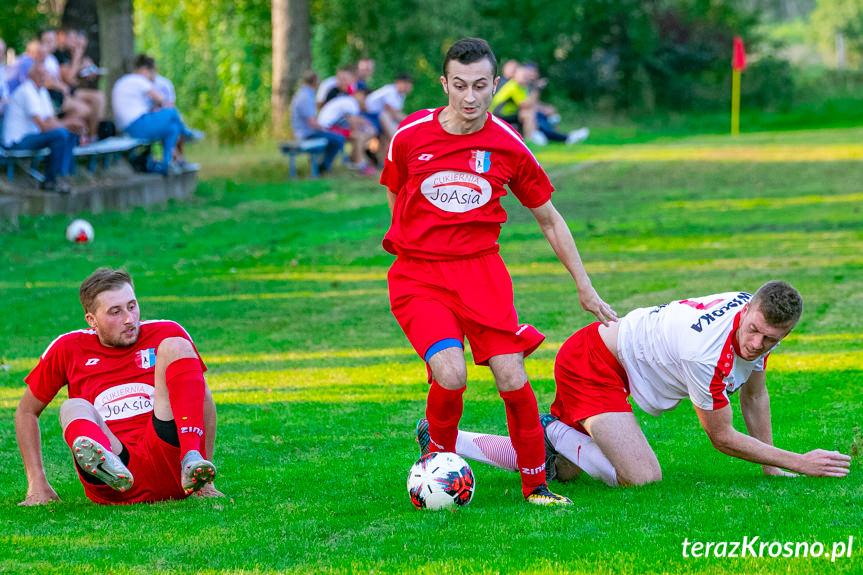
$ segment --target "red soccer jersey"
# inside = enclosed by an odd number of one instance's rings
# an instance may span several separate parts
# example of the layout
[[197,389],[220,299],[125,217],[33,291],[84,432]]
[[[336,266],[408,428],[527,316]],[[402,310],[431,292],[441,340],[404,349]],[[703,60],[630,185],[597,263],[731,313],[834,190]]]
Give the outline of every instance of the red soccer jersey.
[[[154,379],[156,351],[163,340],[170,337],[181,337],[193,343],[187,332],[177,323],[165,320],[141,321],[139,339],[133,346],[125,348],[106,347],[100,343],[94,329],[80,330],[61,335],[51,343],[41,357],[38,364],[25,379],[33,395],[42,402],[50,403],[64,385],[69,385],[69,398],[82,398],[93,404],[103,417],[113,433],[125,443],[133,443],[153,412]],[[201,359],[202,371],[207,368]]]
[[489,114],[483,128],[472,134],[456,135],[445,132],[438,120],[441,109],[417,111],[406,118],[392,138],[380,182],[396,195],[391,225],[383,241],[384,249],[393,254],[436,260],[458,259],[497,252],[500,229],[507,216],[500,202],[506,184],[525,207],[537,208],[549,200],[554,189],[548,177],[516,131],[507,123]]

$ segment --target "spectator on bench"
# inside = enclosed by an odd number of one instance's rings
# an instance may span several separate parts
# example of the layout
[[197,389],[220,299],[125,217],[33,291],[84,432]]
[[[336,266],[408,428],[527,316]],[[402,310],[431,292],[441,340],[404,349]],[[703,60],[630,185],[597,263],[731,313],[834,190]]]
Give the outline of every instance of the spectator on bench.
[[544,145],[551,141],[566,142],[568,146],[584,140],[590,134],[586,127],[564,134],[555,130],[549,118],[549,114],[555,114],[554,109],[540,101],[540,93],[547,83],[546,79],[538,77],[538,69],[535,64],[518,64],[512,79],[497,89],[492,101],[492,113],[518,128],[526,139],[538,145]]
[[317,105],[319,110],[328,102],[338,96],[353,94],[356,87],[357,76],[355,67],[351,65],[341,66],[337,71],[335,76],[327,78],[321,82],[317,89],[316,96]]
[[406,96],[413,90],[413,77],[408,73],[401,73],[396,78],[395,82],[384,86],[370,93],[366,101],[366,107],[367,111],[365,115],[374,125],[381,137],[379,149],[386,153],[390,139],[406,116],[403,111],[404,104]]
[[[112,91],[112,103],[117,129],[132,137],[151,141],[160,140],[163,147],[163,157],[161,162],[155,162],[148,170],[165,175],[182,170],[180,162],[183,153],[176,148],[182,134],[188,131],[175,107],[166,107],[153,111],[165,104],[164,98],[155,88],[154,81],[156,73],[156,66],[153,58],[144,54],[139,54],[134,61],[134,72],[121,77],[115,84]],[[176,155],[178,162],[172,161]]]
[[376,170],[372,167],[367,165],[365,151],[370,141],[375,137],[376,133],[374,126],[362,113],[367,95],[367,90],[359,87],[352,95],[343,95],[335,97],[323,106],[318,115],[318,122],[321,127],[333,133],[341,134],[351,142],[351,153],[353,165],[364,175],[376,175]]
[[78,142],[78,136],[72,133],[62,125],[55,115],[50,96],[45,86],[48,73],[42,63],[37,62],[30,67],[27,78],[15,91],[10,98],[3,124],[3,143],[9,150],[37,150],[47,147],[51,150],[46,172],[46,178],[42,185],[42,189],[69,192],[69,185],[64,179],[70,172],[73,159],[73,151]]
[[86,122],[89,136],[95,136],[98,132],[98,126],[105,116],[105,95],[96,88],[91,88],[81,84],[81,73],[86,67],[91,74],[95,69],[91,61],[84,56],[88,42],[85,35],[75,30],[63,28],[58,31],[56,37],[56,48],[53,54],[59,66],[59,78],[69,89],[73,97],[88,106],[88,112],[83,118]]
[[4,111],[9,99],[10,95],[8,84],[6,80],[6,55],[7,47],[4,40],[0,37],[0,121],[2,121]]
[[294,96],[290,104],[291,116],[291,123],[295,138],[299,141],[317,138],[326,139],[327,145],[322,162],[319,166],[320,172],[326,172],[331,169],[333,161],[342,150],[346,140],[344,135],[332,132],[325,129],[319,124],[316,115],[317,110],[315,98],[315,90],[318,84],[318,74],[308,69],[303,75],[301,87]]

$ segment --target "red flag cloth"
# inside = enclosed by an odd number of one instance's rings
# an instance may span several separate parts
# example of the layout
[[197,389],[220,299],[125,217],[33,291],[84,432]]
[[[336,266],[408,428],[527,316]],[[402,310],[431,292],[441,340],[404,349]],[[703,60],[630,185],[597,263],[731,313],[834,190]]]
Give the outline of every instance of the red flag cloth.
[[733,53],[732,66],[734,70],[741,71],[745,69],[746,65],[746,56],[742,39],[741,37],[735,36],[733,43]]

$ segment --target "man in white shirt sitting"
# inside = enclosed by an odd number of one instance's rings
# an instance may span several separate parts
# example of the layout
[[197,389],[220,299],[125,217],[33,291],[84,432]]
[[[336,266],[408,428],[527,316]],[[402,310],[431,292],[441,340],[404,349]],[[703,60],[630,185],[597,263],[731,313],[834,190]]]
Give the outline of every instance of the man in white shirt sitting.
[[351,159],[356,168],[364,175],[376,175],[376,170],[372,167],[367,165],[365,158],[365,150],[369,142],[375,135],[375,130],[370,121],[362,115],[368,92],[363,88],[357,88],[353,95],[343,95],[337,96],[326,103],[318,113],[317,122],[322,128],[330,132],[344,136],[352,144]]
[[[178,159],[181,155],[178,145],[181,135],[188,132],[177,109],[171,106],[163,107],[167,102],[155,87],[156,68],[154,58],[141,54],[135,58],[134,72],[121,77],[115,84],[112,91],[112,104],[117,130],[135,138],[161,141],[163,148],[163,162],[156,162],[152,171],[166,175],[173,169],[172,161],[176,152]],[[152,110],[161,107],[156,112]]]
[[380,144],[378,149],[385,154],[388,148],[390,139],[406,116],[403,111],[405,99],[413,90],[413,77],[407,73],[401,73],[396,78],[395,82],[386,85],[369,94],[366,103],[366,111],[364,115],[373,123],[380,137]]
[[[782,281],[769,281],[752,295],[745,292],[729,292],[675,301],[660,306],[635,309],[621,319],[606,326],[596,323],[579,330],[562,345],[555,362],[556,395],[549,414],[541,416],[547,441],[548,472],[564,480],[582,471],[612,486],[645,484],[662,480],[661,468],[627,401],[628,395],[648,414],[657,416],[676,407],[684,399],[690,399],[700,422],[714,447],[722,453],[762,465],[764,475],[795,475],[843,477],[849,473],[850,457],[835,451],[816,449],[803,454],[773,447],[770,401],[766,385],[766,358],[791,331],[802,313],[802,298],[796,289]],[[512,468],[516,457],[507,437],[459,431],[456,447],[458,454],[504,468]],[[729,396],[739,390],[741,410],[749,435],[734,429]],[[416,428],[421,449],[427,442],[427,423],[421,419]]]
[[48,74],[43,64],[38,62],[29,69],[27,79],[13,92],[6,109],[3,124],[3,145],[10,150],[37,150],[48,147],[51,151],[46,172],[46,178],[42,185],[43,189],[69,192],[69,185],[64,179],[70,172],[74,148],[78,141],[78,136],[71,133],[63,126],[54,114],[54,109],[45,84]]

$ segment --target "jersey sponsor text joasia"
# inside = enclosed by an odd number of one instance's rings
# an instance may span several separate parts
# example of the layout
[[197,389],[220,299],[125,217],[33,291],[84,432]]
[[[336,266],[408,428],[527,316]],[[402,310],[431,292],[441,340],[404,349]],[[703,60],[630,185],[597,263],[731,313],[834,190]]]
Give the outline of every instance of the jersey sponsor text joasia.
[[471,134],[456,135],[445,132],[438,120],[441,109],[416,111],[405,119],[391,141],[381,181],[396,197],[391,226],[383,241],[384,249],[393,254],[433,260],[458,259],[497,252],[501,224],[506,221],[507,215],[500,202],[507,186],[525,207],[534,208],[547,203],[554,189],[547,176],[521,138],[511,126],[489,114],[483,128]]
[[[125,443],[134,442],[153,410],[154,379],[157,348],[162,341],[169,337],[181,337],[191,342],[190,335],[178,324],[172,321],[157,320],[141,322],[139,340],[129,348],[111,348],[101,344],[94,330],[80,330],[61,335],[50,344],[35,367],[25,380],[34,396],[42,402],[50,403],[63,386],[68,385],[69,398],[84,398],[96,407],[114,434]],[[202,371],[207,369],[201,361]]]
[[753,361],[743,360],[736,352],[736,336],[742,309],[751,299],[751,295],[744,292],[728,292],[708,296],[676,301],[657,307],[635,309],[620,320],[618,336],[618,354],[628,376],[631,394],[636,403],[646,412],[656,416],[677,406],[682,399],[689,397],[695,406],[705,410],[716,410],[728,405],[728,395],[736,391],[749,377],[753,371],[764,371],[767,353]]

